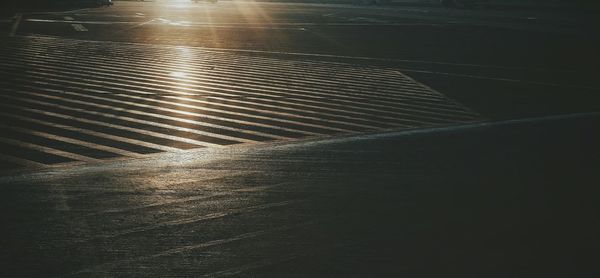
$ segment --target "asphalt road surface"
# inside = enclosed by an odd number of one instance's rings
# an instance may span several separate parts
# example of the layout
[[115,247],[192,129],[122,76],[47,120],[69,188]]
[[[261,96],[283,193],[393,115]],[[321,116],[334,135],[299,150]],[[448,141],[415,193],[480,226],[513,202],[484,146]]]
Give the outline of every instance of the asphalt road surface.
[[159,1],[155,2],[117,2],[113,7],[19,14],[6,24],[10,34],[0,45],[2,53],[3,123],[2,151],[4,167],[59,165],[126,157],[137,157],[158,152],[345,134],[453,124],[489,119],[493,120],[598,111],[600,104],[596,78],[600,62],[597,51],[598,41],[592,28],[595,18],[587,14],[450,10],[435,8],[229,2],[214,4],[183,1]]
[[164,154],[152,158],[22,173],[0,178],[2,218],[1,246],[2,276],[9,277],[402,277],[594,277],[598,276],[598,197],[600,133],[590,130],[600,124],[600,115],[581,115],[576,117],[536,119],[514,122],[473,124],[465,126],[301,142],[188,151],[184,154]]
[[0,20],[0,180],[3,227],[0,276],[161,277],[235,276],[300,277],[432,276],[499,277],[573,276],[596,277],[594,250],[598,248],[597,202],[600,162],[598,123],[600,108],[598,16],[584,12],[453,10],[431,7],[412,7],[238,2],[192,3],[187,1],[117,2],[111,7],[17,14]]

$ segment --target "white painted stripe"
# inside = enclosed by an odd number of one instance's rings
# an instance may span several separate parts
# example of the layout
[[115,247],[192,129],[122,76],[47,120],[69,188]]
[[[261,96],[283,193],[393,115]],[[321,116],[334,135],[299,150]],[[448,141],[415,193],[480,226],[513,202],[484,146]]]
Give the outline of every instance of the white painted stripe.
[[[202,76],[210,76],[211,80],[224,78],[223,71],[228,72],[234,76],[244,76],[244,79],[235,78],[245,84],[265,84],[265,78],[269,79],[268,83],[273,83],[273,79],[280,82],[274,82],[285,87],[280,89],[287,90],[290,84],[290,78],[296,83],[318,84],[320,86],[311,86],[311,90],[322,90],[326,88],[327,93],[335,92],[336,94],[357,91],[362,95],[360,88],[369,90],[369,95],[394,99],[427,95],[431,99],[431,93],[424,89],[415,82],[408,82],[390,70],[379,70],[369,69],[369,73],[362,70],[348,72],[349,76],[342,77],[336,69],[336,79],[332,80],[322,77],[329,76],[332,69],[328,68],[324,73],[315,72],[313,67],[294,66],[290,68],[287,64],[277,60],[276,67],[272,64],[272,60],[265,64],[262,60],[243,60],[236,59],[224,61],[219,61],[205,57],[201,60],[194,60],[193,65],[186,65],[186,69],[176,68],[179,64],[172,61],[181,59],[181,57],[165,57],[166,53],[161,53],[161,57],[170,59],[160,60],[161,64],[158,68],[156,60],[146,63],[147,57],[134,57],[120,61],[98,57],[86,60],[85,67],[93,64],[99,67],[106,64],[130,66],[137,63],[146,73],[150,69],[157,69],[153,73],[160,74],[158,77],[167,75],[168,71],[185,71],[191,79],[197,74],[191,70],[198,70],[202,72]],[[280,71],[285,68],[289,68],[295,75],[285,75],[286,71]],[[346,86],[354,85],[342,91],[339,91],[339,84]],[[218,63],[217,70],[206,70],[209,65],[214,66]],[[184,82],[179,80],[177,84],[186,84],[190,82],[188,77]],[[376,92],[372,91],[374,83],[378,87]],[[403,89],[402,94],[398,94],[399,85]],[[356,81],[357,74],[361,76],[361,81]],[[259,64],[269,65],[264,69]],[[277,76],[272,74],[274,70],[278,72]],[[250,70],[252,76],[245,72]],[[105,61],[108,63],[101,63],[97,61]],[[345,65],[345,69],[352,67]],[[414,91],[419,94],[410,93]],[[440,98],[437,94],[435,97]],[[44,57],[47,61],[48,57]]]
[[[203,123],[190,120],[162,115],[153,113],[149,113],[130,109],[118,108],[111,106],[76,100],[49,95],[44,94],[19,91],[20,93],[39,96],[51,99],[59,100],[71,103],[85,105],[89,105],[105,109],[113,110],[116,112],[125,112],[138,115],[155,117],[185,123],[203,125]],[[181,131],[223,139],[241,142],[256,142],[253,140],[247,139],[201,131],[193,129],[155,122],[143,120],[126,116],[113,116],[115,115],[89,111],[87,113],[98,113],[96,114],[115,118],[124,119],[140,123]],[[206,142],[201,142],[206,145],[209,146],[219,145]],[[83,111],[87,111],[85,109],[81,109],[69,107],[71,109]],[[54,105],[61,108],[65,108],[67,106],[58,105]],[[85,95],[70,93],[74,95],[80,95],[85,97]],[[114,102],[120,103],[120,101],[111,100]],[[244,130],[240,130],[240,132],[247,132]],[[154,107],[146,105],[147,107],[156,108]]]
[[[250,111],[247,113],[242,113],[227,111],[226,107],[234,107],[224,104],[205,102],[189,98],[180,98],[183,100],[220,106],[224,106],[223,110],[199,106],[194,106],[188,105],[185,107],[190,107],[196,109],[224,113],[234,115],[240,115],[249,118],[266,119],[286,123],[290,123],[309,127],[313,127],[335,131],[344,132],[348,132],[349,130],[341,128],[331,127],[327,125],[324,125],[302,122],[302,119],[313,119],[322,121],[326,123],[330,122],[366,128],[374,128],[374,126],[358,124],[351,121],[358,119],[365,121],[369,121],[368,119],[352,118],[348,121],[323,119],[293,114],[288,114],[274,111],[257,109],[251,109],[240,106],[241,109],[244,109]],[[298,133],[315,134],[315,133],[296,128],[285,128],[278,126],[268,125],[245,121],[246,124],[257,126],[265,126],[270,128],[274,128],[282,130],[287,130]],[[292,117],[298,118],[298,120],[291,120],[268,117],[252,114],[252,111],[268,113],[276,115],[286,115]],[[199,116],[241,123],[242,121],[232,119],[200,114],[194,114]],[[159,102],[160,101],[138,97],[126,94],[120,94],[121,97],[134,98]],[[153,108],[168,111],[166,109],[180,113],[190,113],[171,109],[148,106]],[[34,82],[37,84],[42,85],[51,85],[51,79],[45,79],[47,82]],[[183,104],[172,102],[162,102],[180,106],[184,106]],[[42,89],[41,87],[37,87],[26,85],[22,87],[30,87],[33,89]],[[34,80],[30,78],[22,79],[28,83]],[[330,114],[333,116],[340,118],[344,118],[344,116]],[[107,95],[106,92],[99,91],[100,94]],[[89,95],[81,95],[85,97],[92,97]],[[79,89],[74,87],[66,87],[73,89]],[[61,82],[74,83],[67,81],[59,81]],[[159,117],[169,117],[167,116],[163,116],[159,115]],[[137,106],[142,106],[139,104],[134,104]],[[91,84],[86,83],[88,87]],[[347,110],[339,110],[343,111]],[[147,112],[139,112],[143,113]]]
[[40,152],[59,156],[79,161],[88,162],[94,162],[99,160],[89,157],[56,149],[31,143],[5,138],[0,137],[0,142],[25,148],[35,150]]
[[[227,90],[233,93],[249,89],[253,91],[260,90],[267,92],[279,92],[289,94],[315,96],[315,97],[330,96],[333,94],[343,97],[345,99],[365,99],[364,91],[369,91],[369,95],[372,101],[384,103],[397,103],[397,99],[402,99],[413,95],[412,90],[407,86],[403,86],[402,94],[398,94],[398,86],[392,95],[388,94],[383,95],[374,91],[372,86],[379,83],[373,82],[369,84],[371,88],[366,87],[363,91],[331,89],[324,89],[322,84],[316,86],[311,86],[309,91],[306,86],[296,86],[292,84],[297,81],[300,82],[307,79],[299,76],[285,79],[273,76],[274,71],[269,72],[270,76],[266,76],[254,77],[245,72],[238,67],[239,74],[235,72],[230,72],[232,76],[236,76],[236,78],[230,77],[226,74],[203,73],[199,75],[195,72],[184,69],[174,69],[172,70],[188,74],[187,79],[176,83],[172,82],[172,86],[161,85],[152,87],[146,87],[147,83],[142,83],[135,81],[130,82],[141,84],[135,87],[140,88],[163,91],[169,89],[171,93],[186,95],[194,95],[193,91],[208,91],[212,88],[218,88],[222,90]],[[149,68],[156,65],[156,61],[150,66],[142,66],[147,76],[149,72]],[[154,75],[153,82],[159,81],[155,77],[164,77],[167,72],[163,72],[163,74],[158,75]],[[313,85],[319,84],[320,81],[326,82],[327,79],[322,76],[320,80],[315,80]],[[167,65],[161,63],[161,70],[168,69]],[[268,79],[280,80],[279,84],[272,82]],[[104,83],[119,85],[125,85],[108,81]],[[109,64],[119,64],[119,62],[112,60]],[[89,77],[98,77],[92,74],[88,74]],[[418,94],[423,96],[424,89]],[[123,64],[131,67],[131,63],[125,64]],[[80,71],[73,74],[82,74]],[[191,91],[185,94],[184,91]],[[116,75],[122,78],[124,76]],[[137,72],[133,70],[130,72]]]
[[[233,114],[230,112],[225,111],[227,110],[218,110],[206,108],[201,108],[199,109],[211,110],[224,113],[228,113]],[[413,120],[417,119],[414,117],[421,118],[431,118],[426,116],[420,115],[418,117],[414,115],[411,115]],[[185,98],[179,98],[182,100],[190,101],[194,102],[196,100]],[[130,98],[134,98],[134,96],[128,95],[122,95],[122,96]],[[314,106],[315,108],[320,109],[328,109],[323,107],[318,106]],[[228,100],[242,102],[242,103],[245,101],[241,101],[233,99],[226,99]],[[341,109],[337,111],[344,112],[348,112],[347,108],[346,110]],[[389,118],[393,121],[397,121],[397,118]],[[42,85],[46,85],[50,84],[48,82],[44,82],[44,84],[39,84]],[[167,98],[176,98],[178,97],[171,96],[167,96]],[[298,123],[302,124],[304,123],[294,121],[291,123]],[[286,104],[286,102],[284,101],[279,101],[281,103]],[[342,121],[337,121],[341,123],[347,123]],[[370,128],[373,126],[366,126],[364,127]],[[386,118],[388,117],[382,116],[377,116],[380,117]],[[278,102],[274,100],[270,102]],[[173,104],[179,105],[181,104],[174,103]],[[337,115],[331,114],[334,116],[338,117]],[[315,126],[319,127],[321,126],[313,125],[311,126]],[[410,118],[405,119],[410,121]],[[32,81],[29,79],[25,81]],[[139,98],[145,100],[147,100],[144,98]],[[253,103],[251,102],[246,102],[251,104]],[[343,118],[345,116],[338,116]],[[221,104],[217,104],[222,106],[224,106]],[[365,121],[369,121],[366,118]],[[206,103],[211,103],[209,102],[203,102]],[[315,112],[318,113],[323,113],[321,112]],[[310,124],[303,124],[305,125],[309,125]],[[27,86],[25,87],[29,87],[31,86]],[[245,115],[247,114],[243,114],[241,115]],[[260,116],[256,116],[254,117],[258,117]],[[357,118],[360,119],[360,117]],[[190,106],[193,107],[195,106]],[[368,115],[370,114],[365,114]],[[272,118],[267,118],[270,119]],[[284,120],[279,120],[282,121]],[[339,130],[342,131],[344,130]]]
[[[574,70],[539,68],[530,68],[511,66],[489,65],[462,63],[458,63],[439,61],[416,60],[404,59],[384,58],[360,56],[351,56],[328,54],[293,52],[272,51],[243,49],[220,48],[208,47],[185,47],[199,51],[211,51],[223,53],[256,53],[273,54],[289,56],[312,57],[316,57],[335,58],[353,60],[363,60],[389,62],[403,62],[412,63],[431,64],[455,66],[482,68],[507,69],[510,70],[536,71],[545,72],[558,72],[579,73]],[[158,45],[148,43],[118,42],[122,46],[129,46],[133,47],[138,46],[142,46],[160,49],[176,49],[180,46]],[[112,42],[93,40],[72,39],[60,38],[63,43],[68,41],[75,42],[87,42],[101,44],[112,44]],[[55,44],[57,38],[48,36],[38,35],[31,35],[26,38],[38,38],[50,40]]]
[[71,24],[71,25],[75,30],[81,32],[85,32],[89,30],[81,24]]
[[[25,110],[32,111],[43,114],[81,122],[104,126],[150,136],[174,141],[181,142],[199,146],[197,148],[210,146],[213,147],[221,147],[221,145],[176,136],[135,128],[93,120],[65,115],[31,108],[20,108]],[[50,106],[66,110],[92,115],[103,116],[111,118],[131,121],[146,124],[152,124],[159,126],[158,124],[132,118],[119,116],[70,107],[55,104],[47,102],[31,100],[12,96],[2,96],[4,97],[37,104]]]
[[[113,73],[120,72],[117,70],[112,70],[113,74],[110,73],[105,74],[104,72],[100,73],[102,71],[96,71],[95,74],[96,77],[103,78],[102,75],[110,75],[116,77],[122,78],[124,76],[115,74]],[[438,106],[442,104],[436,99],[441,98],[441,95],[435,97],[435,101],[431,103],[428,103],[428,105]],[[405,92],[404,87],[401,88],[403,89],[401,94],[396,93],[399,97],[404,98],[405,98],[407,94]],[[144,80],[137,77],[132,76],[133,72],[132,74],[131,71],[127,77],[129,79]],[[268,82],[263,79],[258,79],[263,83]],[[157,84],[155,85],[161,87],[166,86],[167,85]],[[272,87],[273,90],[277,89],[278,90],[282,88],[278,87]],[[126,82],[132,82],[137,83],[143,81],[129,81],[129,80]],[[153,81],[162,83],[166,83],[165,82],[159,81],[155,79]],[[147,84],[146,82],[150,81],[151,80],[147,80],[142,84]],[[95,76],[90,73],[89,77],[93,76]],[[319,88],[311,88],[311,90],[317,89]],[[409,97],[410,100],[414,99],[411,97]],[[247,80],[239,80],[243,82]],[[216,79],[213,77],[211,77],[211,79]],[[98,66],[96,67],[100,67],[102,66]],[[333,93],[335,92],[331,92],[329,93]],[[218,76],[217,79],[219,79]],[[342,91],[337,92],[338,93]],[[371,95],[371,93],[368,94]],[[398,100],[395,101],[398,102]],[[269,82],[271,81],[270,79]]]
[[[303,86],[301,90],[294,89],[292,84],[299,82],[303,82],[312,79],[305,77],[305,69],[301,68],[292,68],[291,70],[299,74],[295,76],[285,76],[285,79],[280,79],[273,74],[274,70],[280,71],[282,67],[272,68],[267,71],[269,75],[265,76],[252,76],[257,72],[256,66],[247,69],[243,67],[248,63],[237,63],[235,67],[235,72],[230,72],[231,76],[236,76],[235,80],[227,77],[221,73],[228,65],[219,64],[217,67],[219,72],[217,76],[213,76],[212,71],[206,71],[206,68],[198,68],[208,79],[202,83],[214,83],[214,80],[221,80],[228,83],[243,83],[250,82],[247,86],[254,86],[254,84],[259,84],[263,85],[269,83],[269,88],[275,89],[279,91],[297,91],[304,94],[318,91],[327,92],[324,94],[319,92],[318,95],[329,95],[333,94],[337,96],[343,95],[345,99],[364,99],[365,95],[364,91],[368,91],[370,99],[377,102],[390,103],[380,98],[388,98],[394,103],[398,103],[398,99],[415,98],[419,98],[430,101],[434,99],[439,100],[444,99],[441,94],[434,93],[422,86],[418,82],[414,82],[407,83],[408,79],[399,76],[392,71],[376,72],[369,72],[366,76],[381,75],[381,73],[396,74],[390,76],[385,79],[367,80],[362,85],[366,89],[355,91],[351,89],[338,90],[340,83],[334,85],[328,89],[324,88],[322,83],[328,82],[324,77],[331,74],[320,75],[318,80],[313,80],[319,86],[311,86],[310,91],[306,91]],[[349,86],[358,75],[363,79],[365,79],[365,72],[360,71],[352,72],[352,76],[347,79],[339,79],[340,82],[348,82],[343,86]],[[377,88],[377,91],[373,91],[373,87],[376,83],[378,88],[384,81],[393,79],[396,80],[405,80],[395,85],[389,84],[387,89]],[[192,68],[195,66],[188,66],[184,71],[191,76],[189,79],[194,79],[194,72],[187,72],[187,68]],[[273,81],[278,79],[283,82],[276,87],[272,83],[279,84]],[[144,70],[157,64],[155,60],[153,65],[147,66],[143,66]],[[164,70],[166,64],[161,64],[161,69]],[[253,75],[247,75],[245,71],[250,71]],[[376,93],[380,91],[387,91],[390,93]],[[213,84],[220,87],[220,82]],[[187,83],[196,81],[185,80]],[[436,106],[435,101],[431,105]],[[360,85],[360,83],[354,85]]]
[[[424,23],[397,23],[375,22],[298,22],[282,22],[260,23],[217,23],[203,22],[181,21],[176,21],[166,20],[158,18],[151,21],[147,24],[160,25],[187,26],[192,27],[219,28],[230,28],[253,29],[273,29],[300,30],[312,26],[346,26],[350,27],[355,26],[443,26],[448,24]],[[87,21],[83,20],[77,21],[73,21],[50,19],[40,19],[30,18],[26,20],[30,22],[53,23],[57,23],[74,22],[82,24],[101,25],[135,25],[141,23],[138,21]]]
[[[193,83],[206,84],[213,83],[210,88],[217,88],[221,86],[231,87],[231,83],[234,79],[215,76],[207,75],[207,80],[203,82],[192,80],[187,80],[183,82],[176,83],[168,81],[162,81],[155,76],[152,80],[143,78],[135,77],[140,75],[134,70],[128,72],[124,75],[116,74],[121,71],[118,69],[106,70],[101,70],[101,65],[96,66],[96,70],[92,73],[90,63],[86,68],[74,66],[70,63],[65,61],[64,66],[69,68],[61,68],[63,72],[67,71],[73,74],[92,78],[106,80],[110,81],[120,79],[127,78],[127,83],[132,83],[139,84],[145,86],[150,82],[154,82],[153,87],[148,88],[154,90],[162,90],[166,89],[173,90],[177,89],[190,90],[196,90],[200,87],[189,85],[190,81]],[[266,80],[263,78],[244,77],[243,79],[235,79],[241,83],[246,83],[246,86],[232,86],[238,91],[248,87],[254,90],[273,91],[279,91],[284,92],[295,86],[280,84],[277,86],[273,84],[266,86],[267,83],[272,83],[272,80]],[[316,87],[312,86],[308,92],[306,89],[293,89],[294,91],[308,93],[311,91],[324,91],[318,86]],[[31,62],[41,68],[58,68],[60,67],[46,65],[33,61]],[[327,90],[328,95],[344,93],[346,90],[337,91]],[[402,98],[406,98],[404,91],[403,94],[395,94]],[[124,85],[119,82],[112,82],[112,84]],[[151,76],[147,72],[141,76]],[[109,78],[103,76],[113,76],[114,78]],[[171,93],[181,93],[179,90]],[[143,88],[136,84],[136,87]],[[371,92],[369,97],[373,97]],[[360,95],[364,98],[364,93]],[[74,70],[76,69],[85,69],[83,70]],[[195,78],[193,75],[189,78]],[[216,80],[222,80],[215,83]],[[287,80],[291,82],[296,80]],[[208,90],[207,88],[199,90]],[[169,83],[174,85],[169,86]]]
[[[307,135],[318,135],[318,133],[311,132],[298,129],[294,129],[248,121],[225,118],[204,114],[166,108],[158,106],[147,105],[138,103],[115,100],[111,101],[134,105],[141,107],[145,107],[187,115],[201,117],[230,122],[233,124],[241,124],[253,126],[270,128],[285,131]],[[202,110],[218,112],[246,117],[271,119],[271,118],[255,116],[241,113],[237,113],[224,110],[206,108],[199,106],[189,105],[182,103],[166,101],[132,95],[122,94],[118,94],[118,96],[134,100],[138,100],[145,103],[150,102],[161,104],[161,103],[184,107],[197,110]],[[202,124],[210,127],[221,128],[237,131],[236,130],[244,131],[247,133],[270,137],[277,139],[284,139],[288,137],[275,135],[268,133],[250,131],[242,129],[232,128],[215,124],[210,124],[201,122]],[[85,95],[59,90],[28,85],[21,86],[35,90],[40,90],[54,92],[64,94],[71,94],[94,98],[96,98],[92,95]],[[100,99],[105,99],[108,101],[112,99],[97,97]],[[102,95],[110,96],[110,94],[103,93]]]
[[21,13],[17,13],[14,18],[13,20],[13,24],[10,31],[9,36],[11,36],[11,37],[15,35],[18,29],[22,19],[22,15]]
[[74,19],[74,18],[70,16],[66,16],[63,18],[67,21],[73,21]]
[[[365,128],[375,128],[375,126],[371,126],[353,123],[351,120],[361,120],[363,119],[357,117],[355,118],[342,116],[333,114],[319,113],[321,115],[327,115],[334,116],[338,118],[346,118],[351,121],[346,122],[339,120],[320,119],[316,117],[311,117],[288,113],[283,113],[275,111],[252,108],[247,108],[243,106],[233,105],[218,103],[208,100],[195,99],[189,98],[164,96],[164,98],[169,99],[181,100],[183,101],[200,104],[201,105],[190,105],[173,101],[156,100],[142,97],[127,95],[119,95],[124,97],[145,100],[179,106],[194,109],[211,111],[256,118],[277,121],[279,122],[331,130],[336,131],[349,132],[349,130],[327,126],[328,125],[320,125],[302,122],[302,119],[319,120],[328,123],[334,123]],[[226,110],[229,108],[248,110],[265,113],[274,114],[272,118],[250,114],[251,112],[245,113],[231,112]],[[295,129],[269,125],[268,127],[276,129],[285,130],[297,133],[302,133],[314,135],[317,133],[301,130],[303,129],[297,128]],[[223,107],[223,110],[203,107],[202,104],[208,104]],[[277,118],[277,115],[283,115],[289,117],[298,118],[298,120],[290,120]],[[211,97],[210,99],[215,99],[228,100],[230,99]],[[254,103],[234,100],[241,103],[256,104]],[[190,113],[199,116],[207,116],[202,114]],[[300,111],[299,109],[295,109],[296,111]]]
[[[144,104],[101,97],[64,91],[62,94],[79,96],[89,98],[124,104],[144,108],[148,108],[180,114],[185,116],[204,117],[226,121],[230,121],[230,119],[195,113],[167,108],[159,106],[147,105]],[[219,125],[206,123],[188,119],[168,116],[154,113],[140,112],[156,117],[204,126],[217,128],[267,137],[274,139],[288,139],[288,137],[280,136],[262,132],[260,132],[244,129],[233,128]],[[164,103],[168,103],[173,105],[184,106],[183,104],[172,102],[172,103],[141,97],[131,97],[127,95],[118,95],[122,97],[137,99],[145,103],[149,102]],[[241,140],[247,142],[252,142],[253,140],[227,136],[206,132],[207,135],[218,137],[222,136],[223,139],[236,140]],[[282,130],[288,130],[290,129],[280,128],[275,126],[261,125],[260,126],[267,126],[270,128]],[[197,108],[196,106],[186,105],[185,106],[193,108]],[[307,135],[313,134],[309,132],[304,133]],[[136,111],[134,110],[126,110],[129,112]],[[292,132],[303,133],[299,131],[294,131]],[[252,125],[258,126],[256,123]],[[242,121],[236,121],[239,123]]]
[[8,155],[0,153],[0,160],[1,160],[19,165],[29,167],[34,167],[38,168],[47,166],[45,164],[33,161],[28,160],[21,158]]
[[452,111],[452,113],[455,113],[457,111]]
[[563,88],[573,88],[593,90],[599,90],[600,88],[596,87],[583,86],[577,85],[566,84],[562,84],[547,82],[531,81],[515,79],[499,77],[474,75],[443,72],[435,71],[419,70],[403,68],[400,68],[401,71],[436,75],[441,75],[455,77],[475,79],[508,82],[515,83],[536,85],[543,86]]
[[47,133],[43,132],[35,131],[23,128],[1,124],[0,123],[0,127],[8,128],[24,133],[30,134],[36,136],[60,141],[94,149],[95,149],[112,153],[122,156],[136,158],[143,157],[144,155],[120,149],[108,146],[100,145],[90,142],[83,141],[75,139]]
[[[20,120],[32,122],[38,124],[49,126],[57,128],[94,136],[122,142],[167,152],[183,152],[183,150],[176,148],[165,146],[143,141],[130,138],[107,134],[91,130],[84,129],[66,125],[53,123],[36,119],[0,112],[1,116],[16,118]],[[66,119],[71,119],[70,117],[62,115],[52,115],[52,113],[47,113],[44,111],[34,109],[26,108],[21,108],[24,110],[40,114],[47,114],[58,117]],[[8,107],[12,108],[12,106],[4,104],[0,102],[0,106]],[[138,154],[138,156],[143,156],[143,154]]]
[[34,13],[37,14],[54,15],[58,15],[73,14],[78,12],[87,11],[91,9],[89,8],[82,8],[80,9],[76,9],[64,11],[57,12],[55,11],[41,11]]
[[[353,111],[369,111],[380,117],[384,117],[393,120],[399,118],[382,116],[377,115],[381,113],[394,114],[402,117],[409,115],[416,116],[412,113],[417,113],[420,118],[439,119],[437,120],[449,119],[455,117],[460,117],[464,118],[465,116],[472,117],[472,115],[460,115],[464,112],[457,109],[448,109],[444,108],[419,105],[404,104],[400,102],[391,102],[388,104],[379,104],[375,103],[367,104],[350,100],[336,99],[334,104],[329,101],[325,107],[335,105],[341,108],[336,110],[348,113],[352,112],[347,109],[348,106],[353,107]],[[59,80],[64,83],[78,84],[82,86],[91,86],[100,88],[122,89],[117,87],[111,87],[104,85],[97,85],[81,82],[77,82],[69,80]],[[313,97],[316,99],[294,99],[295,102],[309,102],[317,104],[320,109],[324,109],[322,99],[318,97]],[[64,78],[63,76],[51,73],[39,72],[35,74],[59,77]],[[234,89],[221,88],[221,90],[243,93],[244,92]],[[259,92],[253,92],[252,95],[262,95],[268,97],[272,95]],[[46,79],[46,82],[36,82],[41,85],[49,84],[47,81],[52,81],[52,79]],[[295,93],[291,94],[302,97],[303,93]],[[214,87],[208,86],[202,86],[208,89],[214,89]],[[212,94],[220,95],[222,94],[212,91]],[[96,91],[100,93],[106,93],[103,91]],[[136,91],[132,91],[136,93],[144,93]],[[124,84],[118,84],[122,86]],[[115,82],[110,82],[115,84]]]
[[[341,67],[336,67],[336,79],[330,80],[322,77],[330,75],[331,71],[331,63],[326,63],[327,69],[322,72],[315,72],[314,64],[306,65],[306,61],[299,65],[289,65],[284,61],[265,58],[257,59],[248,59],[234,58],[230,57],[226,60],[215,59],[205,55],[201,60],[193,59],[193,63],[186,65],[185,69],[188,74],[190,69],[202,71],[202,75],[210,75],[214,72],[221,74],[224,69],[229,69],[232,75],[236,75],[245,74],[245,71],[250,70],[254,76],[258,76],[257,73],[268,74],[269,79],[282,81],[284,85],[289,85],[289,79],[286,74],[282,69],[288,69],[297,76],[301,75],[302,79],[296,78],[297,82],[309,82],[322,86],[332,82],[333,89],[337,91],[340,84],[346,85],[353,84],[357,88],[371,88],[375,81],[378,87],[385,85],[385,89],[381,88],[379,89],[390,93],[385,96],[395,96],[399,85],[404,89],[419,88],[418,83],[408,83],[401,79],[390,70],[377,70],[369,67],[368,71],[362,70],[358,70],[348,65]],[[176,70],[175,68],[181,68],[179,64],[172,61],[183,59],[182,57],[165,53],[160,53],[161,59],[143,62],[147,60],[147,55],[141,57],[132,56],[130,52],[127,56],[132,58],[123,61],[98,57],[91,59],[87,59],[90,63],[98,65],[109,64],[116,64],[129,66],[133,63],[143,65],[143,68],[146,72],[149,68],[158,69],[164,73],[167,69]],[[207,67],[218,65],[215,70],[207,71]],[[345,74],[340,74],[340,70],[346,70],[353,69]],[[361,76],[361,82],[356,79],[357,74]],[[110,62],[108,63],[96,63],[100,60]],[[277,70],[278,74],[273,76],[273,70]],[[160,67],[156,65],[158,60],[161,62]],[[266,76],[260,75],[260,81]],[[378,77],[375,79],[369,78],[373,76]],[[282,74],[282,78],[277,78]],[[276,66],[272,65],[275,61]],[[421,89],[420,94],[424,93]],[[269,65],[265,67],[260,65]],[[186,61],[191,59],[185,58]],[[370,92],[372,96],[374,92]]]
[[317,141],[294,141],[291,143],[281,146],[281,148],[292,147],[299,145],[309,146],[313,145],[334,144],[348,142],[353,142],[359,140],[368,140],[386,138],[398,138],[424,134],[433,134],[449,132],[462,131],[474,129],[495,127],[500,126],[507,126],[528,123],[540,123],[561,120],[583,118],[600,117],[600,112],[589,112],[585,113],[578,113],[554,115],[539,117],[515,119],[499,121],[488,121],[463,124],[458,124],[449,126],[425,128],[419,128],[397,131],[384,132],[369,134],[353,135],[342,137],[321,139]]

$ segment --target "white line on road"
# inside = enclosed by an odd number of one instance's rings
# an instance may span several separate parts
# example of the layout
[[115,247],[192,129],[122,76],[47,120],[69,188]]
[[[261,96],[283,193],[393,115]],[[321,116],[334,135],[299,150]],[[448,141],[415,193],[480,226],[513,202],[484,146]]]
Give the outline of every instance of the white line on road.
[[113,153],[121,156],[128,157],[136,157],[138,158],[144,156],[144,155],[112,147],[103,145],[101,145],[90,142],[83,141],[76,139],[65,137],[59,135],[42,132],[3,124],[0,124],[0,127],[15,130],[19,132],[41,137],[52,140],[62,141],[68,143],[99,150]]
[[71,25],[75,30],[80,32],[84,32],[88,31],[88,29],[82,25],[80,24],[71,24]]
[[[531,68],[515,66],[487,65],[479,64],[446,62],[440,61],[417,60],[405,59],[372,57],[364,56],[354,56],[316,53],[296,52],[276,51],[245,49],[207,47],[193,47],[193,48],[213,51],[239,53],[275,54],[280,55],[306,57],[330,58],[356,60],[373,61],[400,63],[411,63],[420,64],[441,65],[461,67],[482,68],[497,69],[526,71],[547,72],[579,73],[582,71],[563,69],[539,68]],[[142,43],[138,42],[119,42],[123,45],[152,46],[157,46],[154,44]],[[57,39],[55,37],[40,35],[31,35],[29,36],[23,36],[29,38],[38,38]],[[86,40],[76,39],[79,41],[83,41],[101,43],[114,43],[100,40]],[[176,47],[178,46],[173,46],[163,45],[164,48]]]
[[406,72],[420,73],[424,74],[441,75],[454,77],[475,79],[488,80],[507,82],[520,83],[533,85],[554,87],[571,88],[593,90],[600,90],[600,87],[578,86],[580,85],[563,84],[535,81],[529,81],[516,79],[496,77],[488,76],[484,76],[464,74],[430,71],[409,69],[405,68],[401,68],[397,73]]
[[12,139],[6,138],[0,138],[0,142],[7,144],[16,146],[37,151],[46,154],[54,155],[71,159],[76,161],[93,162],[99,161],[97,159],[93,158],[82,155],[61,150],[50,147],[45,146]]
[[74,18],[70,16],[66,16],[63,18],[67,21],[73,21],[74,19]]
[[[207,22],[175,21],[171,21],[158,18],[151,21],[154,24],[165,24],[179,26],[185,26],[223,28],[225,27],[230,28],[290,28],[294,27],[297,28],[309,26],[342,26],[346,27],[351,26],[444,26],[448,24],[428,23],[380,23],[358,22],[295,22],[284,22],[262,23],[218,23],[218,24]],[[120,24],[124,25],[131,24],[139,24],[139,21],[72,21],[78,23],[101,25],[115,25]],[[69,21],[63,20],[39,19],[27,19],[28,22],[59,23],[64,23]]]
[[37,162],[28,160],[21,158],[3,154],[0,154],[0,161],[4,161],[9,162],[23,166],[30,167],[45,167],[46,165],[42,163]]
[[313,145],[322,145],[336,143],[341,143],[362,140],[368,140],[386,138],[394,138],[417,135],[424,134],[434,134],[439,133],[461,131],[473,129],[496,127],[530,123],[532,124],[571,119],[580,119],[596,117],[600,117],[600,112],[581,112],[583,113],[562,114],[528,118],[513,119],[498,121],[489,121],[452,125],[443,127],[419,128],[398,131],[380,132],[375,132],[370,134],[354,135],[350,135],[345,137],[341,137],[325,139],[319,138],[318,140],[310,139],[304,141],[300,140],[291,142],[281,146],[281,148],[296,147],[301,144],[305,147]]
[[15,13],[14,21],[11,30],[10,34],[9,34],[11,37],[15,35],[18,29],[20,23],[22,19],[22,14],[18,13],[16,15]]

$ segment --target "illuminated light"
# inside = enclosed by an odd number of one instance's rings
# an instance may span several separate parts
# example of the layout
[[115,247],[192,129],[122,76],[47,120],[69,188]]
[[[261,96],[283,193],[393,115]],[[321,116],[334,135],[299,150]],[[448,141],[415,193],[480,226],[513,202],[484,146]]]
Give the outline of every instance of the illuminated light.
[[172,72],[169,74],[173,77],[179,78],[183,78],[187,77],[187,74],[183,72]]

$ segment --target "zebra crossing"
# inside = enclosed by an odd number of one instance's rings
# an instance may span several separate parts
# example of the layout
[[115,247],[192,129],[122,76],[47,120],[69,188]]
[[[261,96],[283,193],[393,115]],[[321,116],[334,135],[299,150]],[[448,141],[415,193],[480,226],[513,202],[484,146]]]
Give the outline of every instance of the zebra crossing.
[[316,60],[297,60],[189,47],[148,45],[85,41],[40,37],[15,37],[0,42],[0,157],[0,168],[43,167],[50,165],[78,164],[127,157],[136,158],[162,152],[179,152],[192,149],[367,132],[446,125],[480,120],[479,115],[393,69]]

